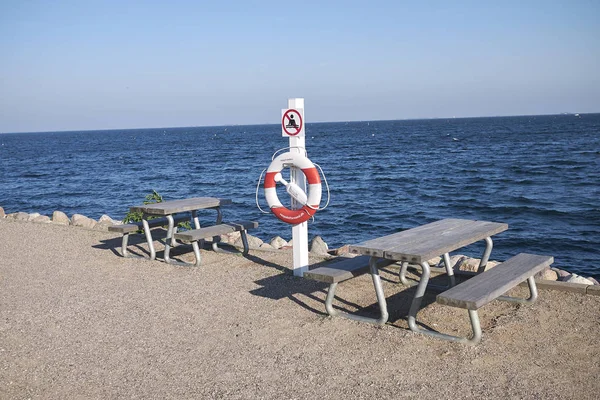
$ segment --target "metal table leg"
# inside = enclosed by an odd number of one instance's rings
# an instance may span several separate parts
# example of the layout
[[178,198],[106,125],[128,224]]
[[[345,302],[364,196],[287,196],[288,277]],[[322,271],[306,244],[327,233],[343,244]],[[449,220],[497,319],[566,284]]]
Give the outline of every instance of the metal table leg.
[[156,256],[155,248],[154,247],[150,229],[148,222],[146,218],[148,216],[144,215],[142,219],[142,222],[146,239],[148,244],[150,255],[150,260],[155,260]]
[[407,279],[406,276],[408,265],[409,263],[405,261],[406,262],[402,262],[401,267],[399,273],[399,278],[400,282],[404,285],[411,286],[417,283],[415,282],[417,281]]
[[[434,284],[430,285],[429,288],[437,290],[446,290],[456,285],[456,281],[453,269],[450,263],[449,253],[445,253],[443,256],[444,265],[445,267],[448,280],[448,284],[445,286]],[[406,278],[406,274],[408,266],[408,262],[403,262],[400,269],[399,276],[400,282],[404,285],[411,286],[415,286],[419,281],[412,279]]]
[[[199,266],[201,259],[199,247],[197,242],[193,242],[192,245],[193,251],[196,259],[195,263],[189,263],[187,262],[174,260],[170,258],[170,251],[171,247],[170,243],[174,233],[176,229],[174,226],[174,220],[172,215],[167,215],[166,217],[169,223],[168,227],[167,236],[165,243],[164,260],[167,264],[186,266]],[[197,217],[196,212],[192,210],[192,215],[196,226],[199,227],[199,223]]]
[[469,312],[473,334],[472,338],[466,338],[449,335],[419,327],[416,320],[417,314],[420,308],[430,274],[429,266],[426,262],[422,263],[423,273],[409,311],[408,322],[410,328],[413,332],[423,334],[441,339],[468,344],[477,344],[481,339],[481,328],[478,315],[476,310],[468,310]]
[[493,248],[493,242],[490,236],[485,238],[486,246],[478,267],[478,271],[479,273],[484,271],[490,256],[491,252]]
[[456,284],[453,267],[450,263],[450,260],[449,253],[444,253],[443,258],[446,271],[449,280],[447,288],[451,288],[452,287]]
[[529,291],[530,294],[528,298],[522,298],[514,297],[503,295],[498,297],[497,299],[503,301],[518,303],[527,304],[531,304],[535,302],[538,296],[537,288],[533,275],[527,279]]
[[339,311],[334,309],[332,304],[335,296],[335,291],[338,284],[336,283],[331,284],[328,290],[325,304],[327,312],[331,316],[338,316],[353,320],[380,325],[384,325],[387,321],[389,317],[387,309],[387,305],[380,278],[379,271],[377,267],[377,261],[379,260],[375,257],[371,257],[369,261],[370,274],[371,274],[380,310],[380,318],[375,318],[367,317],[348,313]]
[[[221,249],[218,248],[218,242],[220,239],[220,237],[213,237],[212,240],[212,247],[213,251],[217,252],[221,252]],[[222,223],[222,211],[220,207],[216,207],[217,214],[216,225],[218,225]],[[245,234],[245,230],[242,235],[242,240],[244,244],[244,249],[248,248],[247,247],[247,240]],[[247,253],[246,250],[245,253]]]
[[199,229],[201,228],[197,212],[197,210],[192,210],[191,212],[193,221],[194,223],[195,229]]
[[164,261],[167,263],[172,263],[172,260],[170,260],[170,255],[171,241],[173,237],[174,225],[174,220],[172,215],[167,215],[166,217],[168,221],[168,226],[167,235],[165,240]]

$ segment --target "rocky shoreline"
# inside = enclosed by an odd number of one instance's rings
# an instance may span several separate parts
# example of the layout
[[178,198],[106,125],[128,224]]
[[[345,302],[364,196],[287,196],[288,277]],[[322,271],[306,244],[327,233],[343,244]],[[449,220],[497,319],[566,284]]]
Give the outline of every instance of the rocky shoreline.
[[[17,212],[6,214],[4,209],[0,205],[0,219],[4,218],[37,223],[49,223],[72,226],[101,231],[108,231],[109,226],[123,223],[119,220],[116,220],[105,214],[100,217],[97,221],[81,214],[73,214],[70,218],[62,211],[54,211],[51,217],[37,213]],[[600,282],[592,277],[584,277],[568,271],[552,267],[538,273],[535,278],[542,280],[600,286]],[[248,234],[249,248],[268,251],[287,249],[292,247],[292,242],[277,236],[266,242],[259,238]],[[309,251],[314,255],[329,257],[348,255],[347,246],[343,246],[337,249],[329,249],[327,243],[319,236],[314,236],[309,245]],[[466,272],[476,272],[480,260],[462,255],[454,255],[449,258],[453,268],[457,273]],[[239,231],[231,234],[222,236],[221,241],[237,247],[242,247]],[[443,260],[438,257],[429,261],[431,267],[443,267]],[[486,270],[492,268],[500,262],[494,261],[489,261]]]

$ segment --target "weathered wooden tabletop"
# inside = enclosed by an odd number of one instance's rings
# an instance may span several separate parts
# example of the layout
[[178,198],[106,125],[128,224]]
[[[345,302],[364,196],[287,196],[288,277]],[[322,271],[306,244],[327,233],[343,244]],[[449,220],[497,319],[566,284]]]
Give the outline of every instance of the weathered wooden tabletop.
[[420,264],[433,258],[455,250],[509,229],[508,224],[485,221],[480,221],[460,219],[445,219],[400,232],[349,246],[350,253],[360,254]]
[[170,215],[178,213],[203,209],[218,207],[232,203],[231,199],[226,199],[210,197],[199,197],[193,198],[183,199],[130,207],[130,212],[142,212],[149,215]]

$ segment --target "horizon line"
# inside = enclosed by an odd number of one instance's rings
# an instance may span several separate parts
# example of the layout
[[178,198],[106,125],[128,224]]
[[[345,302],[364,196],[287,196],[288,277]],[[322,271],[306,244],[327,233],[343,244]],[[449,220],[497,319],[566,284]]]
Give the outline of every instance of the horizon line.
[[[600,112],[589,112],[583,113],[564,112],[560,113],[540,114],[499,115],[458,117],[454,116],[448,117],[407,118],[393,119],[378,119],[370,120],[366,119],[339,121],[322,121],[306,122],[306,125],[315,124],[357,123],[358,122],[381,122],[404,121],[434,120],[447,119],[452,120],[467,119],[490,118],[530,117],[544,116],[587,115],[600,114]],[[277,123],[255,123],[251,124],[237,124],[205,125],[176,126],[166,127],[146,127],[124,128],[120,128],[80,129],[57,130],[43,131],[27,131],[5,132],[0,132],[0,135],[7,134],[42,133],[57,133],[80,132],[93,132],[137,130],[170,129],[199,128],[213,128],[239,126],[253,126],[280,125]]]

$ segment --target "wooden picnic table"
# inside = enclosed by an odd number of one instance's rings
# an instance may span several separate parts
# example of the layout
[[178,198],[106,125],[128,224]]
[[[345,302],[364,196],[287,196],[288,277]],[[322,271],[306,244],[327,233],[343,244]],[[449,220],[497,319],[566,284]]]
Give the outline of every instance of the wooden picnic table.
[[227,199],[212,197],[197,197],[193,198],[183,199],[141,205],[130,207],[130,212],[143,212],[142,220],[145,234],[149,247],[150,255],[150,259],[154,260],[156,255],[148,221],[148,217],[153,216],[159,216],[166,217],[168,224],[167,236],[165,240],[164,261],[171,264],[170,253],[170,249],[175,245],[173,237],[175,226],[173,215],[187,212],[191,212],[192,220],[194,221],[195,229],[200,229],[200,224],[197,212],[203,209],[215,209],[217,212],[216,224],[222,223],[222,215],[221,206],[233,203],[231,199]]
[[[366,321],[380,324],[384,324],[388,319],[387,307],[380,280],[377,264],[378,259],[383,259],[402,262],[399,276],[402,283],[408,284],[405,275],[409,263],[418,264],[422,267],[422,274],[410,308],[408,322],[412,331],[419,331],[416,322],[416,315],[418,311],[430,277],[430,268],[427,261],[439,256],[443,257],[444,262],[449,281],[448,288],[455,285],[453,269],[449,259],[449,252],[456,250],[481,240],[485,240],[486,246],[478,269],[483,270],[488,261],[493,247],[492,236],[508,229],[508,224],[502,223],[461,219],[445,219],[396,233],[349,246],[350,252],[370,256],[370,272],[372,276],[381,312],[381,318],[373,320],[366,319]],[[366,317],[359,317],[364,321]]]
[[181,199],[161,202],[130,207],[130,212],[141,212],[148,215],[156,215],[163,216],[190,211],[193,212],[202,209],[218,208],[223,205],[231,204],[233,202],[229,199],[211,197],[197,197],[195,198]]
[[[330,316],[338,315],[350,319],[382,325],[388,321],[387,305],[378,269],[396,262],[401,262],[399,277],[402,284],[409,284],[405,276],[409,263],[421,265],[422,271],[409,311],[408,320],[409,328],[414,332],[424,334],[446,340],[468,344],[477,344],[481,340],[482,332],[477,309],[496,299],[526,304],[533,303],[537,297],[537,290],[534,278],[535,274],[552,264],[554,260],[553,256],[521,253],[497,265],[493,269],[483,272],[488,261],[493,245],[491,237],[509,228],[505,223],[459,219],[446,219],[349,246],[350,252],[362,255],[325,266],[319,266],[304,273],[305,277],[330,284],[324,306]],[[441,304],[468,310],[472,331],[471,337],[460,336],[439,332],[418,326],[416,319],[430,276],[429,260],[442,256],[449,281],[443,292],[437,296],[436,301]],[[334,308],[333,303],[338,283],[359,276],[368,271],[371,275],[380,311],[379,318],[368,317],[341,311]],[[485,240],[486,246],[478,268],[479,273],[468,281],[455,285],[453,270],[449,257],[450,252],[481,240]],[[529,297],[515,297],[504,294],[525,280],[529,288]]]

